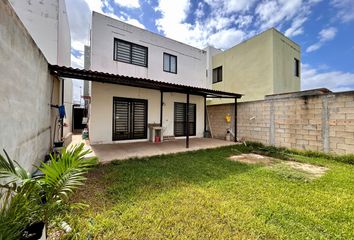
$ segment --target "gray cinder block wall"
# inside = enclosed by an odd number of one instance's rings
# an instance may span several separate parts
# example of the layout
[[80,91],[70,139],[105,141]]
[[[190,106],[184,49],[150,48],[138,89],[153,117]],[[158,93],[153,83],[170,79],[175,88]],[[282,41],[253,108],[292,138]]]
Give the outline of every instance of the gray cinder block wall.
[[16,160],[28,170],[33,170],[33,165],[39,160],[43,160],[44,156],[49,150],[51,146],[51,139],[56,111],[51,108],[50,104],[58,104],[59,98],[59,80],[50,76],[48,69],[48,63],[44,56],[39,49],[7,0],[0,2],[0,116],[0,150],[5,149],[11,158]]
[[[241,103],[238,103],[237,120],[238,127],[237,132],[239,140],[244,140],[260,142],[265,144],[297,149],[330,152],[341,154],[345,154],[354,153],[354,91],[348,92],[334,93],[326,89],[312,90],[286,94],[270,95],[265,97],[265,100]],[[225,104],[208,106],[208,111],[211,130],[214,138],[225,139],[226,129],[233,126],[225,122],[224,116],[228,113],[232,115],[233,104]]]

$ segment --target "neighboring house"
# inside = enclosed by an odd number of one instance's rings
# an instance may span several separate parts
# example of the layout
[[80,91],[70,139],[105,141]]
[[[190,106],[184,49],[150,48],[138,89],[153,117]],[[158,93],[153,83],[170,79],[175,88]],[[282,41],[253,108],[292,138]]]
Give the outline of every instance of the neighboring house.
[[5,149],[8,153],[10,157],[18,162],[29,171],[33,170],[33,165],[40,160],[44,160],[44,157],[50,150],[54,132],[54,123],[58,110],[55,108],[51,108],[51,104],[55,105],[59,104],[59,92],[60,84],[59,79],[51,76],[48,69],[48,63],[44,56],[19,18],[10,4],[7,0],[1,0],[0,5],[0,110],[1,115],[0,120],[0,150]]
[[[223,90],[241,92],[244,96],[241,101],[247,101],[260,100],[264,99],[265,95],[299,91],[300,89],[301,77],[300,67],[301,61],[300,46],[275,29],[271,28],[264,32],[229,49],[223,51],[212,48],[207,49],[212,59],[212,68],[209,68],[209,81],[213,82],[212,88],[216,90]],[[227,99],[215,99],[207,104],[213,104],[230,103]]]
[[[40,48],[48,62],[51,64],[65,66],[71,66],[71,43],[70,30],[68,22],[68,18],[66,9],[65,0],[33,0],[29,1],[19,0],[9,0],[21,20],[39,48]],[[64,85],[64,90],[65,91],[60,90],[61,95],[64,91],[64,97],[63,100],[66,111],[66,117],[64,121],[66,125],[63,129],[63,136],[66,140],[67,144],[71,140],[72,118],[72,103],[73,99],[72,80],[66,79],[65,81],[61,81],[61,89]]]
[[[91,83],[90,92],[91,98],[89,128],[91,144],[109,143],[128,140],[139,141],[145,141],[149,139],[149,126],[161,126],[163,138],[185,137],[187,133],[187,95],[190,95],[189,116],[189,135],[203,138],[205,129],[205,98],[212,92],[207,81],[206,64],[207,53],[204,51],[114,19],[94,12],[92,17],[90,70],[94,71],[131,77],[131,83],[127,80],[120,85],[107,84],[97,81]],[[161,86],[150,86],[150,79],[168,84]],[[240,97],[236,94],[229,94],[235,98]],[[142,83],[134,84],[141,78]]]

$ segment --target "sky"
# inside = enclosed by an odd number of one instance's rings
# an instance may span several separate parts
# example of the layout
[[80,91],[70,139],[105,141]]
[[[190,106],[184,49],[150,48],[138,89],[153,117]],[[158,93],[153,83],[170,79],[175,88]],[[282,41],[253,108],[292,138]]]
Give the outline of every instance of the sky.
[[[66,0],[67,9],[71,31],[72,45],[72,67],[83,68],[83,56],[84,44],[89,45],[89,36],[91,21],[91,12],[95,11],[156,33],[199,48],[203,48],[209,45],[221,49],[227,49],[269,28],[274,27],[301,46],[302,77],[301,90],[325,87],[333,91],[346,91],[354,89],[354,0],[216,0],[203,0],[199,1],[189,0]],[[74,86],[74,99],[80,98],[80,81],[75,81]]]

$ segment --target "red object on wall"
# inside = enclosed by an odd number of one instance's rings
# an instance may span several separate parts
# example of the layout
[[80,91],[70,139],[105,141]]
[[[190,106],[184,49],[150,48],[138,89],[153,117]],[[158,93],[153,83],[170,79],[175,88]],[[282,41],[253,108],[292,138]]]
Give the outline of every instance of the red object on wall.
[[155,143],[160,143],[160,136],[155,136]]

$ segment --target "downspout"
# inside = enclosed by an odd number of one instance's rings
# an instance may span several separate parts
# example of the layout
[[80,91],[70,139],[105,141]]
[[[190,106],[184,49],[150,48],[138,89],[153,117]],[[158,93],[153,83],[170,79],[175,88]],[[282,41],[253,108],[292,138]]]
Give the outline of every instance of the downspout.
[[[61,92],[62,97],[61,95],[61,102],[63,106],[64,104],[64,85],[65,87],[64,83],[64,79],[62,78],[61,77],[62,85],[61,83],[62,87]],[[64,140],[64,131],[63,133],[64,125],[64,118],[62,118],[61,121],[61,139]]]

